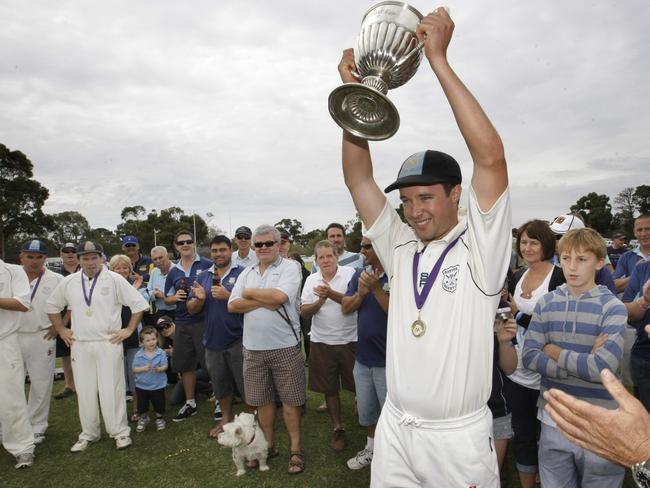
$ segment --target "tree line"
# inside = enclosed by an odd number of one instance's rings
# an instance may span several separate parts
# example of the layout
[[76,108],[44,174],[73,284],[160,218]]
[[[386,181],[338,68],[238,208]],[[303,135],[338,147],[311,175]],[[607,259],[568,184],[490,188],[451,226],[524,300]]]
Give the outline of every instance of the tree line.
[[[102,244],[108,256],[121,252],[120,238],[125,235],[134,235],[138,237],[142,250],[148,250],[157,244],[173,250],[173,235],[181,229],[195,230],[197,243],[205,245],[213,236],[225,232],[208,224],[212,214],[206,214],[207,219],[196,213],[187,213],[180,207],[174,206],[160,210],[153,209],[149,211],[140,205],[124,207],[120,213],[121,221],[114,230],[103,228],[93,228],[85,217],[78,211],[68,211],[51,214],[44,213],[42,208],[49,196],[49,190],[33,178],[33,163],[21,151],[8,149],[4,144],[0,144],[0,257],[16,257],[23,241],[37,237],[45,240],[54,252],[65,243],[91,240]],[[582,197],[569,210],[580,215],[587,224],[605,236],[621,231],[632,238],[633,221],[636,215],[650,212],[650,185],[641,185],[634,188],[626,188],[614,197],[614,207],[610,202],[609,196],[592,192]],[[287,231],[293,242],[293,249],[303,255],[311,255],[315,244],[326,236],[323,228],[306,231],[299,219],[285,218],[275,223],[276,227]],[[356,216],[344,224],[346,228],[346,248],[357,253],[361,239],[361,223]],[[398,211],[403,219],[401,206]]]

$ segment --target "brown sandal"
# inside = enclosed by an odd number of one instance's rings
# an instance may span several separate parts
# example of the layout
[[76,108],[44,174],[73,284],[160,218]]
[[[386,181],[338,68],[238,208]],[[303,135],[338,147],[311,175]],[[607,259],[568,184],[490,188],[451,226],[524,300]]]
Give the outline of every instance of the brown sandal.
[[288,467],[288,473],[293,475],[302,473],[305,469],[305,460],[304,455],[300,452],[291,452]]

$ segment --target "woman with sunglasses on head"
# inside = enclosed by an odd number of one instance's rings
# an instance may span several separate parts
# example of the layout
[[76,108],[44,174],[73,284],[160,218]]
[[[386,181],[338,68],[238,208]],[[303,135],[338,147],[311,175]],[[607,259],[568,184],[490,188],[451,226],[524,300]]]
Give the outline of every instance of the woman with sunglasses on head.
[[516,247],[518,255],[524,260],[525,266],[515,273],[509,284],[509,294],[508,301],[517,322],[516,348],[518,360],[517,369],[508,377],[511,381],[509,385],[512,413],[515,459],[522,488],[532,488],[536,487],[537,469],[537,441],[540,423],[537,419],[537,401],[539,396],[540,380],[539,374],[528,370],[522,366],[521,352],[527,328],[537,301],[544,295],[566,281],[561,269],[552,263],[555,250],[555,236],[547,223],[540,220],[530,220],[519,228]]

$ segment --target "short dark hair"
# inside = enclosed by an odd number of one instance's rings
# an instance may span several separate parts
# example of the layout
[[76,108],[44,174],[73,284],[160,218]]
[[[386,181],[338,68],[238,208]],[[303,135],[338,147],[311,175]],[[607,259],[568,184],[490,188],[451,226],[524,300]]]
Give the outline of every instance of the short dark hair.
[[446,196],[449,196],[452,190],[455,186],[458,186],[458,184],[456,184],[448,182],[443,182],[445,183],[440,183],[442,186],[445,192]]
[[552,259],[555,253],[556,236],[551,229],[548,223],[542,220],[534,219],[527,222],[520,227],[517,232],[516,250],[519,257],[523,258],[520,248],[520,242],[524,232],[529,236],[527,237],[540,241],[542,248],[542,259],[545,261]]
[[217,235],[212,239],[210,243],[210,247],[214,244],[225,244],[230,248],[232,245],[231,241],[227,236],[223,235]]
[[188,230],[184,229],[183,229],[175,233],[174,240],[175,243],[176,241],[180,235],[189,235],[194,241],[194,236],[192,232]]
[[341,224],[337,223],[330,223],[327,227],[325,231],[326,236],[331,228],[337,228],[341,230],[343,234],[344,237],[345,235],[345,229]]

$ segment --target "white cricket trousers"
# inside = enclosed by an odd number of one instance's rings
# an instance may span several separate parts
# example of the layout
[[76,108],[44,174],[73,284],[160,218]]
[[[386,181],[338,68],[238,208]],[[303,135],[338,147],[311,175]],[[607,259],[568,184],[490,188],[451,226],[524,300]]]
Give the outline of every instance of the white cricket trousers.
[[371,488],[383,487],[488,488],[498,488],[500,484],[497,460],[492,437],[492,416],[487,406],[467,416],[439,421],[431,421],[415,418],[397,409],[387,396],[377,427],[374,453],[371,468]]
[[100,438],[100,427],[99,406],[100,406],[106,430],[110,437],[130,436],[130,429],[127,418],[123,356],[123,344],[113,344],[107,341],[74,341],[71,348],[71,359],[77,395],[82,431],[78,440],[95,441]]
[[56,352],[56,339],[46,340],[44,337],[47,331],[43,330],[35,333],[18,333],[18,339],[26,372],[30,379],[30,386],[27,404],[27,411],[34,434],[45,434],[48,426],[48,422],[55,364]]
[[27,404],[24,391],[25,377],[23,362],[17,335],[15,332],[0,340],[0,425],[2,429],[2,444],[9,453],[15,456],[26,453],[32,453],[34,449],[34,436],[27,412]]

